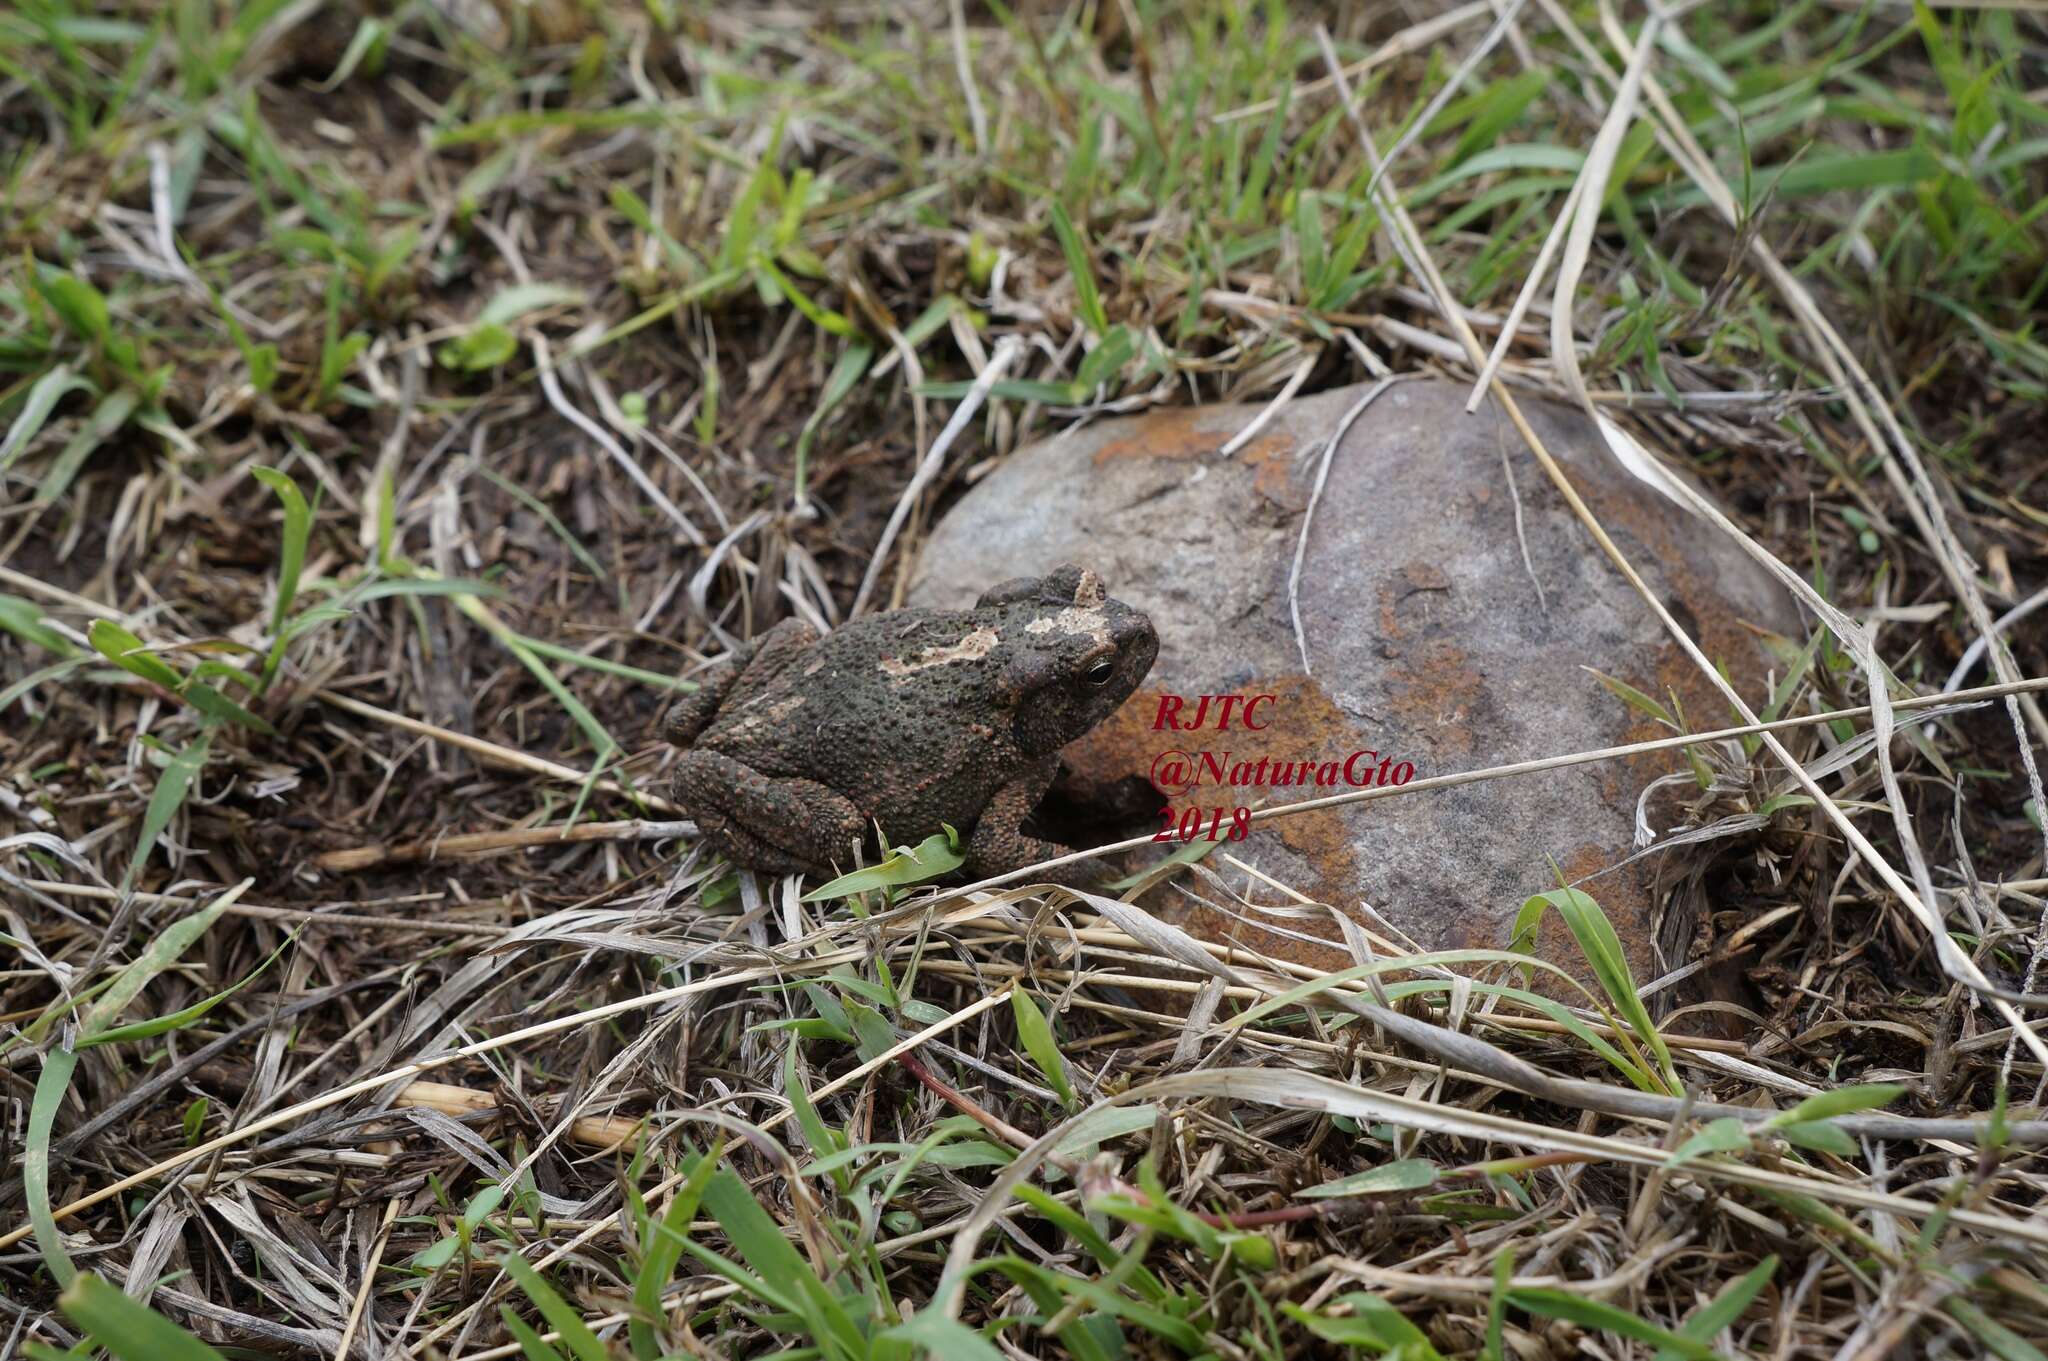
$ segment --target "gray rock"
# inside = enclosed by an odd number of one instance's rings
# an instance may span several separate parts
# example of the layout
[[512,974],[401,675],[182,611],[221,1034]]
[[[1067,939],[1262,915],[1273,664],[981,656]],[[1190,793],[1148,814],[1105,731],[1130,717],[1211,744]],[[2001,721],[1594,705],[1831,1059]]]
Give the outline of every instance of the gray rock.
[[[1117,716],[1067,753],[1078,774],[1095,782],[1145,774],[1161,751],[1205,749],[1238,760],[1341,762],[1358,749],[1409,762],[1422,777],[1670,735],[1622,704],[1584,668],[1595,668],[1660,698],[1675,688],[1696,728],[1726,723],[1728,711],[1593,542],[1494,405],[1465,415],[1463,386],[1424,378],[1395,384],[1364,412],[1338,448],[1308,536],[1299,605],[1312,675],[1302,674],[1286,586],[1323,443],[1364,388],[1294,400],[1237,455],[1218,451],[1257,415],[1258,407],[1176,408],[1093,425],[1017,451],[964,497],[932,532],[911,604],[963,606],[988,584],[1071,561],[1094,567],[1117,597],[1151,614],[1162,641],[1153,675]],[[1226,849],[1283,885],[1354,916],[1363,901],[1426,948],[1502,947],[1527,896],[1596,874],[1631,852],[1636,795],[1678,757],[1586,766],[1272,820]],[[1792,634],[1798,615],[1773,581],[1733,545],[1621,470],[1581,413],[1532,399],[1523,410],[1596,515],[1710,657],[1724,661],[1745,693],[1761,702],[1768,659],[1750,625]],[[1330,917],[1210,857],[1245,903],[1198,902],[1179,889],[1154,892],[1148,905],[1214,939],[1235,939],[1271,954],[1335,968],[1349,962]],[[1640,980],[1655,971],[1652,860],[1583,883],[1610,914]],[[1154,731],[1161,697],[1227,694],[1272,694],[1265,731]],[[1173,806],[1227,807],[1340,792],[1343,787],[1198,788]],[[1578,954],[1553,918],[1539,948],[1572,965]]]

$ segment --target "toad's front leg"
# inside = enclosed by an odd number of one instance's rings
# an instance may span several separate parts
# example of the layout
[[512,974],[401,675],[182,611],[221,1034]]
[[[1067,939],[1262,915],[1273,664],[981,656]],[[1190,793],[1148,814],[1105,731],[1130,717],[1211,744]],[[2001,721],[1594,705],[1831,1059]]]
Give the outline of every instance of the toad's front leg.
[[[1073,848],[1024,834],[1022,824],[1038,806],[1059,767],[1057,754],[1029,767],[995,792],[982,812],[970,839],[966,872],[975,879],[998,876],[1047,860],[1070,855]],[[1033,881],[1062,884],[1072,887],[1090,887],[1096,880],[1098,868],[1086,861],[1041,871]]]
[[791,873],[828,869],[836,863],[848,864],[865,831],[865,818],[850,800],[817,782],[801,778],[768,776],[721,752],[691,749],[678,760],[673,789],[676,802],[697,821],[700,831],[734,863],[769,873]]

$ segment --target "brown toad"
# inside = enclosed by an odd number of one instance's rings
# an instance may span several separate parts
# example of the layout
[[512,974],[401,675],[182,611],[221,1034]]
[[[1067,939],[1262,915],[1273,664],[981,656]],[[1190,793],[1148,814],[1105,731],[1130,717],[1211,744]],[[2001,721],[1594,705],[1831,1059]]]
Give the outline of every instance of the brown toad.
[[674,776],[674,797],[716,847],[738,864],[769,872],[823,871],[852,864],[854,846],[877,824],[891,844],[916,844],[950,823],[967,842],[967,873],[984,878],[1067,853],[1064,847],[1025,835],[1021,828],[1056,775],[1061,748],[1103,722],[1135,689],[1152,666],[1159,642],[1148,616],[1110,598],[1094,572],[1064,565],[1043,578],[1019,578],[989,589],[969,611],[904,609],[859,619],[823,637],[801,620],[787,619],[704,674],[701,689],[675,704],[663,726],[664,738],[687,748]]

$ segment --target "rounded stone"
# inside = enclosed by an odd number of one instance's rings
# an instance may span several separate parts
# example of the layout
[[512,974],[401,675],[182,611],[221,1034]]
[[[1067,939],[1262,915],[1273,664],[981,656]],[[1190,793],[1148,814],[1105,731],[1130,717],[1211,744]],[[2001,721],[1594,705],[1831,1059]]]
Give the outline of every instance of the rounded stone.
[[[1463,385],[1422,378],[1392,384],[1362,412],[1336,448],[1308,531],[1298,582],[1299,644],[1288,582],[1325,443],[1366,388],[1334,390],[1287,403],[1233,455],[1220,451],[1261,412],[1257,405],[1168,409],[1089,425],[1016,451],[957,503],[930,535],[910,604],[964,606],[989,584],[1067,560],[1093,567],[1116,597],[1150,614],[1162,642],[1149,680],[1110,721],[1066,751],[1068,765],[1087,784],[1147,775],[1162,752],[1209,753],[1209,772],[1267,758],[1263,787],[1198,787],[1172,806],[1232,809],[1342,793],[1346,787],[1271,783],[1275,764],[1344,762],[1356,750],[1412,763],[1418,779],[1671,735],[1600,684],[1595,669],[1661,699],[1675,691],[1694,730],[1732,724],[1730,711],[1592,539],[1493,402],[1467,415]],[[1240,902],[1201,885],[1153,890],[1146,905],[1205,936],[1325,968],[1353,962],[1331,909],[1370,924],[1364,905],[1424,949],[1505,947],[1524,900],[1566,880],[1592,894],[1613,921],[1640,981],[1682,950],[1691,922],[1653,922],[1654,855],[1614,870],[1632,852],[1638,794],[1683,759],[1676,751],[1494,780],[1262,821],[1207,859]],[[1761,633],[1795,634],[1799,616],[1775,582],[1733,543],[1623,470],[1579,411],[1529,398],[1521,408],[1588,506],[1666,606],[1755,705],[1764,702],[1770,660]],[[1274,695],[1256,711],[1263,730],[1206,725],[1193,732],[1158,728],[1162,696],[1181,696],[1184,723],[1204,695]],[[1576,951],[1551,913],[1537,949],[1580,972]]]

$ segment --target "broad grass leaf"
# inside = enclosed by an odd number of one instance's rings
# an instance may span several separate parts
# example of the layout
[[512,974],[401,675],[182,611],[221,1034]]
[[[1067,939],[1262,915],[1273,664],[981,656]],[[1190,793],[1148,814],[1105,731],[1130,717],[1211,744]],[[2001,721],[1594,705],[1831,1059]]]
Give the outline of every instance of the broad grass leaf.
[[212,687],[194,680],[181,690],[181,697],[207,717],[224,722],[233,722],[273,736],[276,730],[266,721]]
[[428,1272],[437,1271],[455,1258],[460,1251],[465,1253],[474,1240],[476,1230],[503,1202],[510,1188],[503,1182],[495,1182],[481,1187],[465,1204],[454,1231],[406,1259],[406,1265],[412,1269]]
[[564,1361],[563,1355],[547,1342],[539,1333],[526,1323],[508,1306],[501,1305],[499,1309],[501,1320],[509,1333],[514,1337],[527,1361]]
[[105,296],[91,283],[77,275],[39,263],[31,282],[33,288],[75,335],[91,344],[102,346],[110,336],[110,309]]
[[[1770,1254],[1746,1274],[1724,1287],[1715,1297],[1696,1311],[1677,1329],[1680,1336],[1702,1344],[1709,1344],[1714,1337],[1740,1317],[1764,1286],[1770,1282],[1778,1266],[1778,1257]],[[1657,1353],[1654,1361],[1680,1361],[1685,1353],[1663,1346]]]
[[71,1281],[57,1301],[62,1312],[118,1361],[225,1361],[220,1352],[96,1275],[88,1272]]
[[1324,1340],[1362,1349],[1369,1355],[1397,1354],[1404,1361],[1442,1361],[1441,1356],[1423,1333],[1394,1306],[1366,1292],[1349,1292],[1330,1304],[1349,1308],[1349,1314],[1337,1318],[1290,1303],[1283,1303],[1280,1309]]
[[1788,1142],[1800,1147],[1827,1153],[1844,1158],[1853,1157],[1859,1149],[1853,1137],[1831,1123],[1822,1121],[1793,1123],[1774,1127],[1776,1132]]
[[[842,1304],[761,1206],[743,1181],[729,1169],[719,1168],[706,1186],[702,1202],[759,1280],[745,1289],[803,1319],[814,1340],[828,1355],[840,1347],[849,1355],[861,1355],[864,1346],[858,1330]],[[693,1242],[686,1245],[701,1260],[722,1261]],[[761,1288],[771,1282],[770,1293]]]
[[1555,908],[1568,925],[1596,979],[1617,1014],[1625,1018],[1636,1037],[1655,1054],[1658,1071],[1672,1091],[1678,1086],[1667,1046],[1650,1017],[1628,967],[1625,952],[1612,926],[1594,898],[1577,889],[1561,888],[1527,898],[1515,921],[1513,937],[1518,949],[1529,941],[1531,954],[1537,925],[1547,909]]
[[1408,1158],[1389,1162],[1363,1172],[1300,1190],[1295,1193],[1297,1198],[1320,1198],[1391,1193],[1425,1189],[1434,1185],[1439,1177],[1439,1167],[1426,1159]]
[[266,661],[264,673],[267,682],[281,656],[281,641],[285,625],[295,602],[308,547],[312,518],[311,508],[294,481],[281,471],[266,466],[252,469],[252,475],[277,496],[283,508],[284,526],[280,550],[277,591],[271,618],[271,632],[280,639]]
[[35,504],[46,506],[60,499],[92,453],[126,423],[139,404],[138,394],[125,386],[102,398],[89,418],[52,462],[39,485],[35,497]]
[[0,470],[5,470],[45,425],[58,402],[71,393],[96,391],[92,383],[76,374],[69,365],[59,364],[44,373],[31,388],[21,410],[0,445]]
[[12,634],[61,658],[70,658],[78,654],[78,649],[71,641],[41,621],[45,616],[44,610],[30,601],[0,592],[0,629]]
[[695,1160],[661,1220],[650,1225],[633,1286],[634,1313],[628,1324],[629,1340],[638,1361],[656,1361],[662,1351],[652,1323],[661,1315],[661,1295],[673,1277],[704,1191],[720,1163],[724,1147],[721,1141]]
[[1906,1086],[1896,1083],[1855,1084],[1826,1091],[1804,1099],[1789,1109],[1770,1118],[1763,1127],[1769,1129],[1822,1120],[1888,1105],[1906,1093]]
[[1056,201],[1050,207],[1051,220],[1076,290],[1077,306],[1081,319],[1091,332],[1100,336],[1108,330],[1108,322],[1094,274],[1094,263],[1083,239],[1061,204]]
[[77,1052],[67,1047],[47,1051],[31,1102],[22,1167],[23,1186],[29,1220],[46,1267],[60,1284],[69,1288],[79,1275],[65,1247],[54,1216],[49,1192],[50,1148],[55,1118],[67,1092],[77,1061]]
[[1085,355],[1076,373],[1075,385],[1086,392],[1115,377],[1137,352],[1138,340],[1127,326],[1117,325],[1108,330],[1097,345]]
[[892,1327],[881,1335],[887,1339],[908,1342],[920,1347],[935,1361],[1005,1361],[1006,1355],[975,1330],[947,1316],[937,1308],[926,1308],[907,1320]]
[[245,879],[202,909],[179,919],[149,939],[142,953],[121,970],[81,1016],[80,1031],[88,1040],[109,1028],[111,1024],[151,980],[175,963],[253,883],[253,879]]
[[191,784],[203,766],[210,747],[211,731],[204,731],[196,738],[163,769],[145,811],[141,835],[136,852],[121,882],[121,892],[126,893],[162,834],[185,799]]
[[[1035,1263],[1010,1254],[978,1263],[975,1271],[996,1270],[1016,1281],[1030,1295],[1036,1307],[1051,1316],[1075,1301],[1086,1307],[1080,1312],[1106,1315],[1137,1328],[1190,1355],[1201,1355],[1204,1334],[1166,1309],[1135,1302],[1111,1285],[1048,1270]],[[1058,1333],[1060,1341],[1078,1356],[1114,1357],[1122,1354],[1121,1339],[1085,1332],[1077,1323]]]
[[476,320],[479,326],[503,326],[528,313],[546,307],[581,303],[587,300],[587,290],[566,285],[540,282],[508,286],[500,291],[480,312]]
[[175,693],[183,683],[183,677],[149,650],[140,638],[124,627],[110,620],[97,619],[89,626],[87,637],[92,646],[116,665],[143,679]]
[[1011,999],[1020,1039],[1028,1054],[1069,1111],[1076,1105],[1076,1098],[1049,1021],[1025,988],[1017,987],[1012,990]]
[[1532,1288],[1508,1291],[1508,1301],[1512,1306],[1543,1317],[1556,1318],[1659,1347],[1660,1351],[1692,1361],[1717,1361],[1717,1354],[1703,1342],[1673,1332],[1613,1306],[1560,1289]]
[[1714,1120],[1688,1138],[1666,1158],[1665,1167],[1676,1168],[1708,1153],[1741,1151],[1750,1147],[1750,1133],[1742,1122],[1731,1117]]
[[844,1147],[843,1141],[820,1117],[805,1088],[797,1066],[797,1045],[793,1043],[786,1048],[783,1072],[785,1098],[789,1101],[799,1127],[814,1157],[821,1158],[840,1152]]
[[1446,128],[1457,125],[1453,113],[1463,114],[1465,104],[1472,103],[1470,122],[1446,163],[1456,164],[1494,145],[1502,134],[1519,119],[1526,108],[1547,86],[1551,72],[1541,68],[1523,71],[1488,85],[1469,100],[1453,101],[1435,119]]
[[478,325],[440,346],[436,353],[437,360],[444,368],[471,373],[489,370],[507,362],[518,352],[518,340],[508,328],[493,322]]
[[502,1266],[540,1311],[544,1318],[578,1361],[609,1361],[606,1348],[584,1322],[581,1314],[557,1293],[523,1257],[514,1252],[501,1259]]
[[804,902],[823,901],[881,889],[902,887],[941,877],[965,864],[965,855],[958,848],[950,832],[941,832],[930,837],[914,848],[898,847],[879,864],[840,876],[802,896]]
[[303,927],[293,932],[252,972],[229,987],[177,1012],[82,1036],[77,1044],[80,1049],[101,1045],[149,1038],[191,1025],[261,976],[304,931]]
[[1121,1271],[1120,1279],[1142,1296],[1155,1302],[1165,1299],[1166,1289],[1151,1271],[1140,1264],[1133,1267],[1124,1267],[1126,1258],[1083,1214],[1036,1185],[1025,1183],[1016,1188],[1015,1195],[1084,1247],[1108,1271]]

